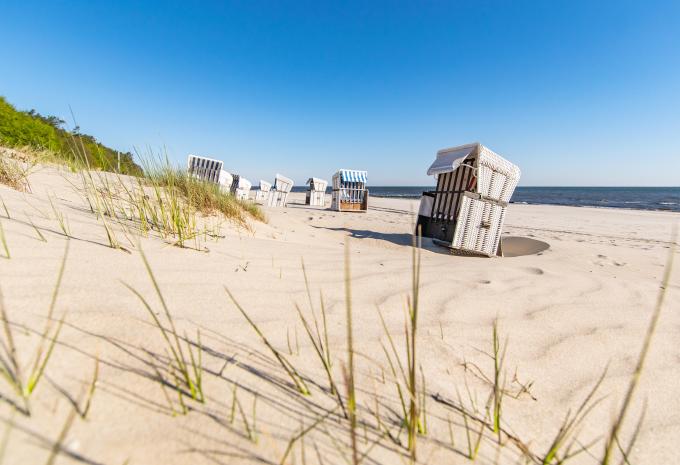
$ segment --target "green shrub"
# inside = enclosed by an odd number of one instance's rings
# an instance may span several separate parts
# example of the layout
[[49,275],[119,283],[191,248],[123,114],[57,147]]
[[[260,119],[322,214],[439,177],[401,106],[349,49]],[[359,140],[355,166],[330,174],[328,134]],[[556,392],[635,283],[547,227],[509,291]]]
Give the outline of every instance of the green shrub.
[[[24,147],[28,146],[40,150],[47,150],[53,153],[55,158],[60,159],[71,164],[82,164],[94,169],[113,171],[118,171],[118,152],[100,143],[92,136],[80,133],[77,127],[71,132],[63,128],[64,121],[54,116],[44,116],[32,110],[28,111],[20,111],[6,101],[5,97],[0,97],[0,144],[12,147]],[[141,175],[141,169],[134,161],[131,152],[120,153],[120,172],[124,174]]]

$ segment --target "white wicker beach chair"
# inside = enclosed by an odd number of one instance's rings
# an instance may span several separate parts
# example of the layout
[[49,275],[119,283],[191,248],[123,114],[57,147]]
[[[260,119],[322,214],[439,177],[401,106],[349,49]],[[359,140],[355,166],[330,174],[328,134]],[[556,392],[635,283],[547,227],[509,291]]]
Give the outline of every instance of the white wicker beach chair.
[[417,227],[424,237],[431,237],[435,242],[461,252],[491,256],[497,255],[507,206],[518,183],[520,176],[520,171],[518,167],[479,143],[474,143],[438,151],[437,157],[428,170],[427,174],[437,177],[436,191],[424,192],[420,205]]
[[242,200],[248,200],[250,190],[252,186],[251,182],[245,178],[239,175],[234,175],[233,182],[231,188],[232,193],[237,199]]
[[269,192],[267,203],[268,206],[278,207],[281,206],[286,206],[288,196],[294,184],[293,180],[277,173],[275,177],[275,182],[272,188]]
[[200,156],[188,154],[187,169],[189,174],[198,179],[211,182],[218,183],[220,179],[220,174],[223,167],[223,163],[222,161]]
[[339,211],[367,212],[369,192],[366,187],[367,179],[367,171],[341,169],[334,174],[332,180],[332,198],[331,209]]
[[309,187],[306,196],[306,204],[312,206],[325,206],[325,198],[328,181],[318,178],[313,177],[308,179],[307,184]]
[[259,185],[259,190],[256,191],[255,197],[255,201],[260,203],[264,203],[267,201],[272,184],[264,180],[260,180]]
[[188,155],[187,168],[189,174],[197,179],[218,184],[223,191],[231,192],[233,182],[233,178],[232,174],[223,169],[223,162],[219,160],[209,158],[190,154]]

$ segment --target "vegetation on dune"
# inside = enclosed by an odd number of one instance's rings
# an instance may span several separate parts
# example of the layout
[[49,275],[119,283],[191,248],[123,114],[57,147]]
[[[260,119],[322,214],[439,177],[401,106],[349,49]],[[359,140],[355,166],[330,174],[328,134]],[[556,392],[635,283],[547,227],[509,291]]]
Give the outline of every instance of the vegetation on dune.
[[30,188],[27,177],[30,167],[25,167],[24,164],[16,161],[3,158],[0,158],[0,183],[9,186],[18,191],[26,191]]
[[[83,191],[92,211],[103,222],[109,244],[114,248],[122,249],[112,225],[117,223],[126,237],[130,221],[138,224],[144,236],[150,228],[158,231],[164,239],[175,237],[175,244],[183,247],[188,238],[196,241],[199,235],[217,237],[212,228],[200,228],[195,213],[206,215],[220,214],[242,226],[246,226],[249,218],[265,221],[261,208],[253,203],[236,199],[231,193],[223,191],[218,185],[196,179],[179,167],[172,166],[166,158],[155,156],[139,157],[144,168],[134,162],[131,153],[120,153],[97,142],[94,137],[81,133],[77,125],[71,132],[65,129],[63,120],[53,116],[44,116],[34,111],[19,111],[0,96],[0,146],[16,147],[21,150],[5,149],[0,153],[0,183],[21,191],[29,191],[28,172],[35,163],[43,161],[67,164],[72,170],[80,173],[83,181]],[[64,234],[70,236],[67,219],[61,215],[50,198],[51,206]],[[121,174],[136,176],[136,182],[128,182]],[[105,171],[117,173],[112,177],[100,172]]]
[[167,160],[151,157],[143,161],[144,176],[154,188],[162,188],[171,190],[185,198],[192,207],[204,214],[222,213],[226,217],[244,224],[248,214],[259,221],[264,221],[265,217],[259,206],[251,202],[238,200],[232,194],[225,192],[216,184],[199,180],[191,176],[185,170],[172,166]]
[[[43,155],[51,155],[55,160],[77,165],[84,163],[91,168],[103,170],[118,171],[118,152],[98,142],[93,136],[81,133],[77,125],[72,131],[65,129],[65,121],[55,116],[44,116],[34,110],[20,111],[6,101],[5,97],[0,97],[0,144],[12,147],[30,147],[34,149],[48,151]],[[124,174],[141,175],[143,170],[134,162],[132,154],[128,152],[120,152],[120,172]]]

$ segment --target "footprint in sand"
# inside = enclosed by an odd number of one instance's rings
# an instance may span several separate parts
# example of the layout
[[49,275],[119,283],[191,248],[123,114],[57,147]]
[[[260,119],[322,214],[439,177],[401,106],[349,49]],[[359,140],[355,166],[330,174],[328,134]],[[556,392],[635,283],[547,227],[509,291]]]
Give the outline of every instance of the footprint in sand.
[[523,270],[529,274],[536,275],[543,275],[544,273],[544,271],[542,269],[534,267],[527,267],[523,269]]
[[597,256],[598,260],[593,261],[593,263],[601,267],[608,266],[615,266],[619,267],[624,266],[628,263],[624,262],[621,262],[611,259],[607,256],[606,255],[598,254]]

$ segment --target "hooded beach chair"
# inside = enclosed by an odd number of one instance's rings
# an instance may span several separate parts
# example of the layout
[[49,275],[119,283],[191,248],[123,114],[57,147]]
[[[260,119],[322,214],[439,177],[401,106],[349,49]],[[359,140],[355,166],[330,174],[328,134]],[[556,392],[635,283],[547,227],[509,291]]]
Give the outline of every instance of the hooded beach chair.
[[200,156],[189,154],[188,156],[187,167],[188,173],[195,178],[206,181],[215,183],[219,183],[220,179],[220,175],[223,167],[223,163],[222,161]]
[[276,174],[275,178],[275,182],[269,193],[267,205],[276,207],[281,206],[286,206],[288,195],[292,189],[294,181],[280,174]]
[[233,180],[231,187],[231,191],[234,196],[239,200],[248,200],[250,190],[252,186],[251,182],[245,178],[239,175],[234,175]]
[[439,151],[426,174],[435,176],[437,180],[436,191],[424,192],[420,205],[416,232],[433,239],[435,243],[446,246],[457,252],[493,256],[499,254],[499,244],[507,207],[521,175],[518,167],[479,143],[473,143]]
[[306,199],[305,204],[312,206],[325,206],[325,197],[328,181],[321,179],[312,177],[308,179],[307,184],[309,186],[308,190],[306,194]]
[[367,171],[340,169],[332,176],[332,199],[331,210],[342,211],[367,212],[367,209],[369,192],[366,187],[367,179]]
[[187,168],[189,175],[197,179],[218,184],[223,191],[230,192],[232,188],[233,181],[233,177],[230,173],[223,169],[223,163],[222,161],[200,156],[188,154]]
[[260,180],[259,185],[259,190],[256,191],[255,197],[255,201],[260,203],[264,203],[267,201],[270,190],[271,190],[272,184],[264,180]]

